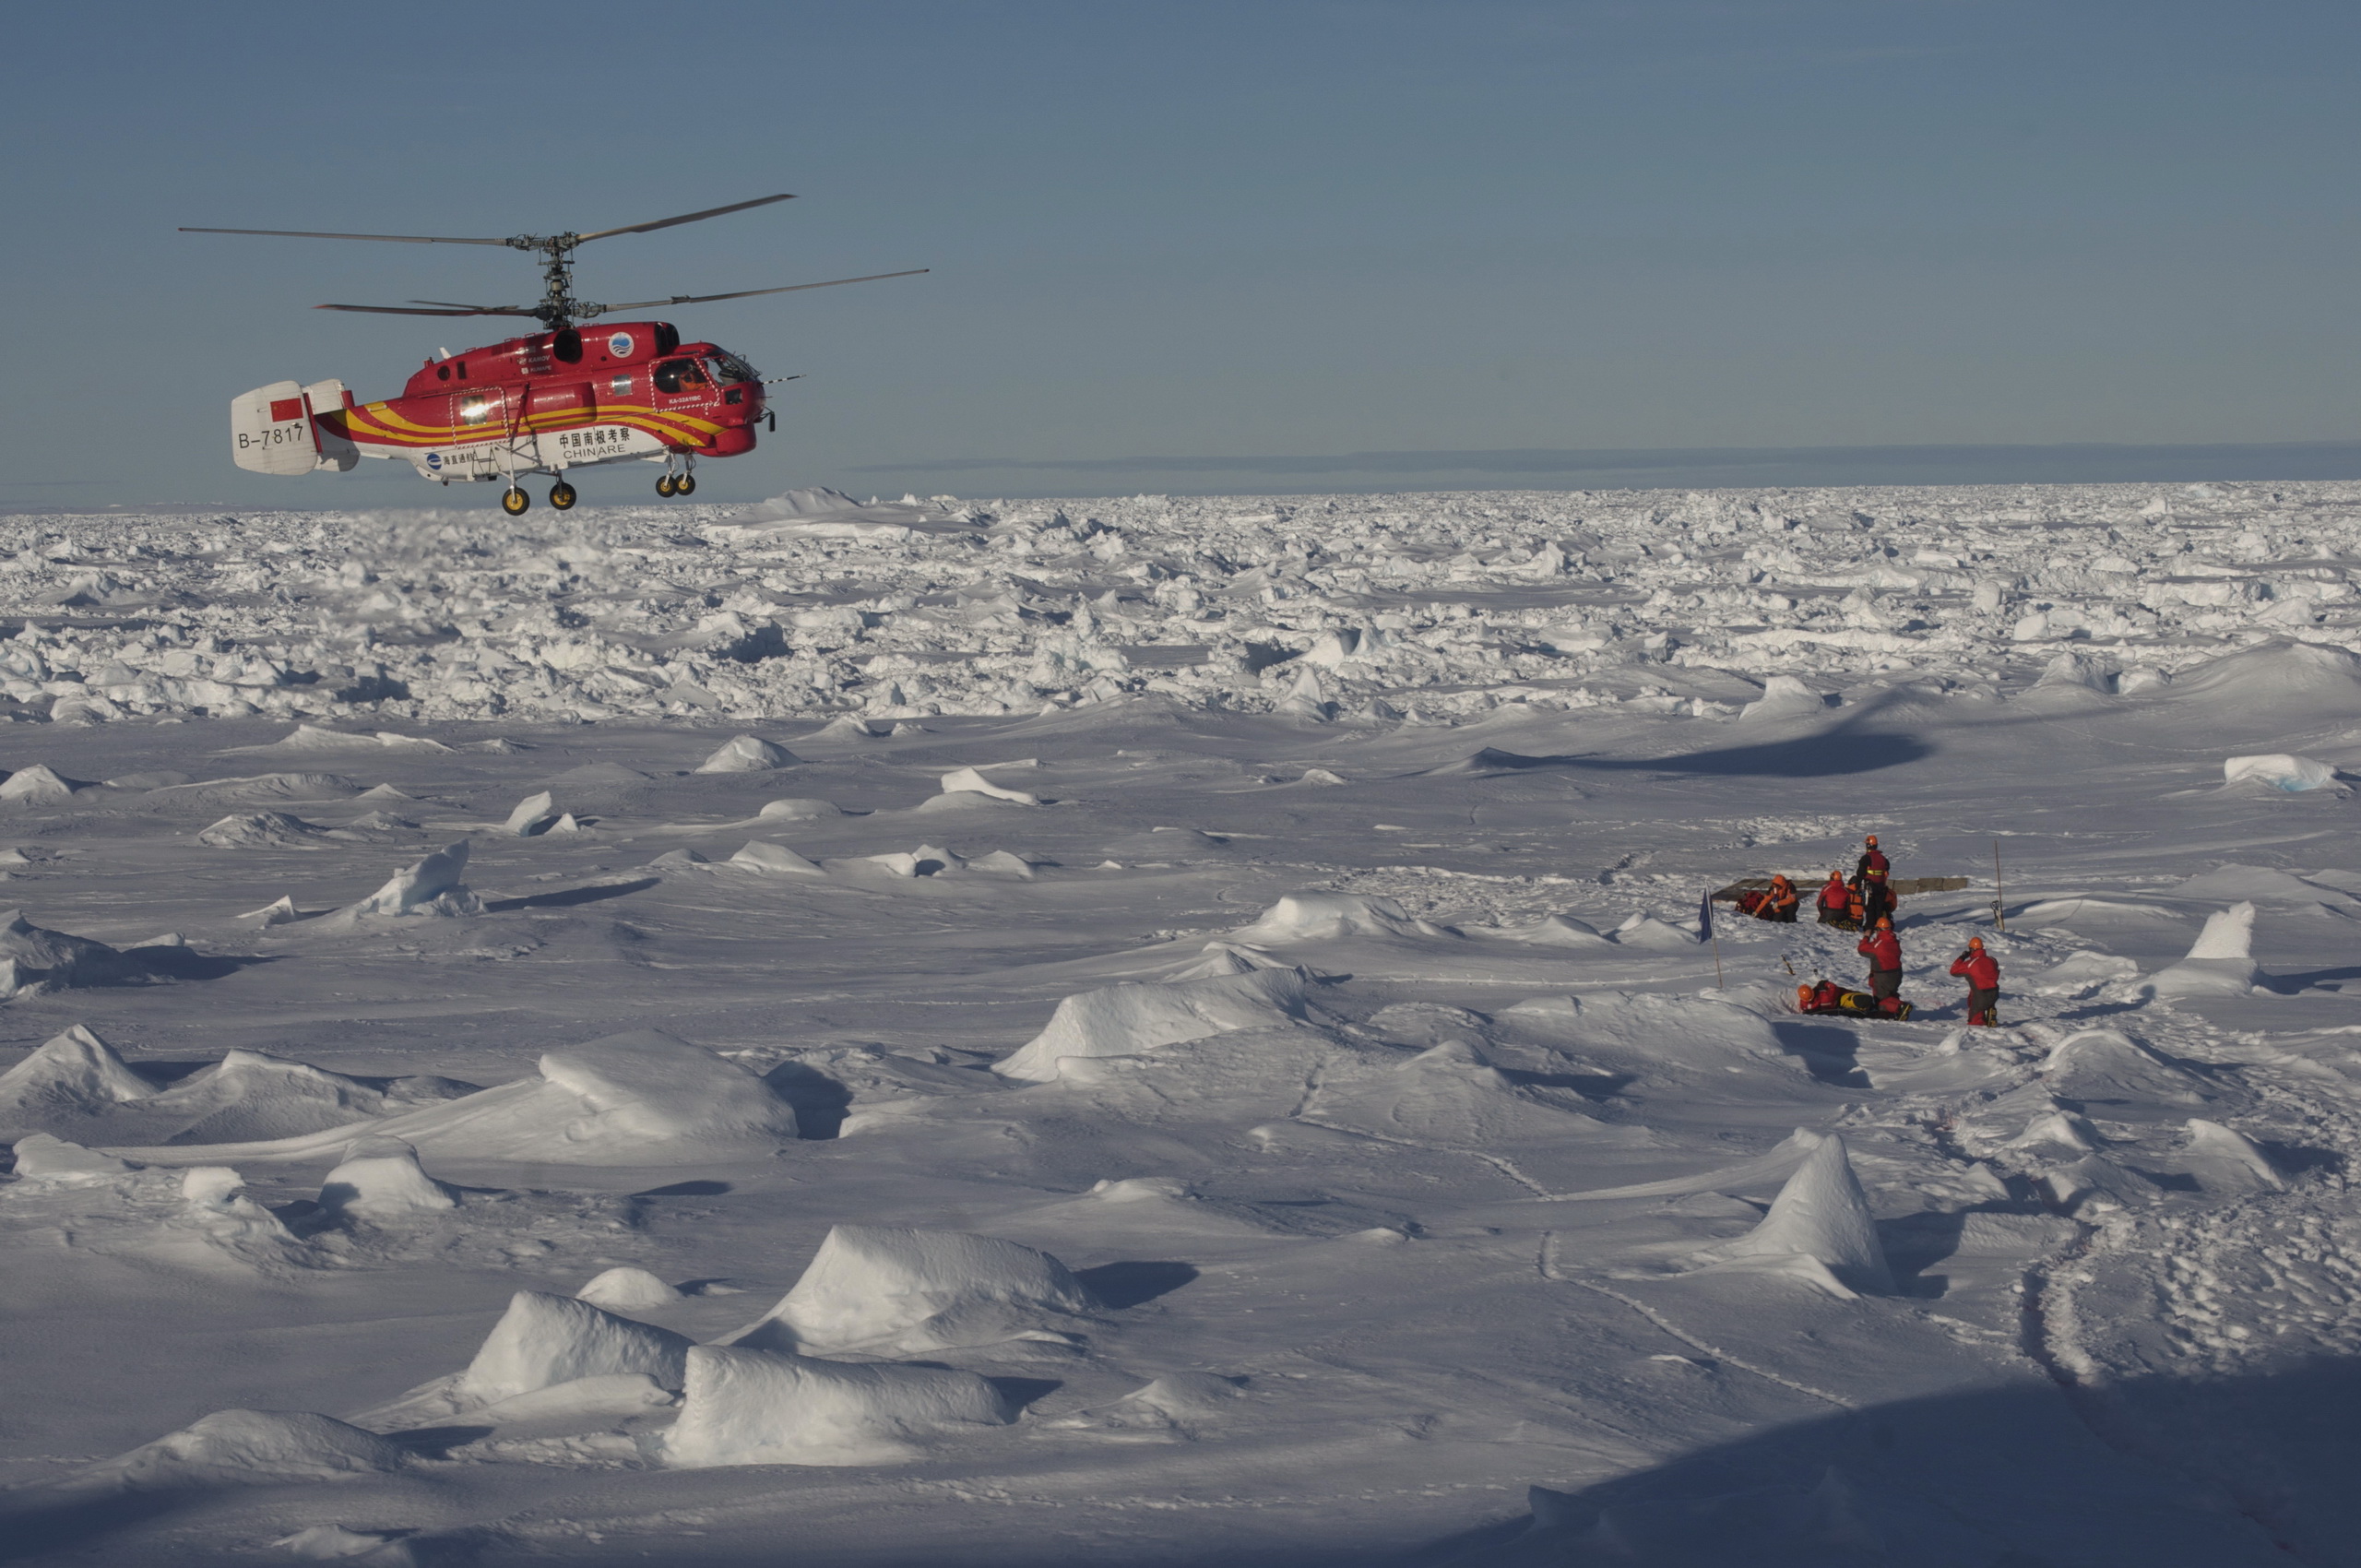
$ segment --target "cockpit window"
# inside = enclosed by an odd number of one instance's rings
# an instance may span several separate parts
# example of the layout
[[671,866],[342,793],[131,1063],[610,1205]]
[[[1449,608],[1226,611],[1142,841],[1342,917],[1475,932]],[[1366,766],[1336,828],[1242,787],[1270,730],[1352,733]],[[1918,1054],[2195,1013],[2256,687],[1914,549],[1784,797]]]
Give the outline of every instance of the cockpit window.
[[741,383],[757,379],[756,373],[745,362],[727,352],[718,352],[712,357],[711,363],[716,381],[723,385]]
[[670,360],[659,362],[653,374],[654,385],[658,391],[674,394],[701,388],[708,385],[704,370],[696,362],[689,360]]

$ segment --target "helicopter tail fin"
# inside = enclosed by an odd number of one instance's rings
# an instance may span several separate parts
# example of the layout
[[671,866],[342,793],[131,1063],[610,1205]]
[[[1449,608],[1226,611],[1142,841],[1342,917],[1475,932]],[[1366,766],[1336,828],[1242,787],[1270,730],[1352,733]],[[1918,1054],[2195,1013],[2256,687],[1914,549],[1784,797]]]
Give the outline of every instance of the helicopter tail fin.
[[233,458],[240,468],[255,472],[289,475],[305,473],[319,468],[350,469],[358,457],[352,443],[338,431],[325,427],[316,417],[340,409],[345,402],[342,384],[328,380],[307,387],[289,379],[252,390],[231,400],[231,432]]
[[312,471],[319,459],[317,442],[300,384],[288,379],[251,390],[232,400],[231,423],[233,457],[238,466],[251,471],[279,474],[298,474]]

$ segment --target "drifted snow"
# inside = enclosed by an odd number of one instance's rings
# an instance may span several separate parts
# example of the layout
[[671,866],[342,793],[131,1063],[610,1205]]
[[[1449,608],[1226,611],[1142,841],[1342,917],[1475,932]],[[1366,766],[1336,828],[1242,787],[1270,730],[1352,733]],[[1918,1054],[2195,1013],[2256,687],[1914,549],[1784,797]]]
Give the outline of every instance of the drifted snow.
[[1823,1266],[1849,1289],[1886,1294],[1894,1289],[1891,1269],[1873,1218],[1840,1135],[1805,1134],[1811,1146],[1799,1168],[1787,1179],[1759,1227],[1719,1250],[1725,1258],[1774,1260],[1801,1255]]
[[320,1414],[230,1409],[208,1415],[182,1430],[82,1471],[76,1481],[82,1486],[127,1489],[187,1487],[209,1482],[260,1483],[295,1479],[332,1480],[399,1469],[410,1456],[383,1437]]
[[[60,1552],[106,1563],[231,1561],[325,1520],[386,1562],[562,1556],[1158,1562],[2083,1562],[2105,1568],[2335,1561],[2361,1527],[2336,1372],[2361,1347],[2346,1153],[2361,1145],[2351,954],[2361,894],[2343,784],[2361,764],[2361,487],[2332,484],[894,503],[481,513],[0,518],[0,697],[22,783],[0,797],[8,901],[171,985],[20,986],[12,1175],[0,1180],[0,1360],[10,1394],[0,1539],[91,1520]],[[1062,1262],[1091,1301],[951,1269],[917,1292],[844,1291],[850,1348],[767,1324],[759,1392],[690,1414],[658,1372],[591,1372],[458,1409],[457,1376],[520,1289],[710,1346],[780,1299],[834,1227],[987,1236]],[[1778,870],[1814,885],[1879,831],[1903,875],[1970,880],[1904,903],[1908,1023],[1799,1016],[1796,985],[1862,975],[1850,934],[1725,918],[1716,954],[1692,939],[1702,893]],[[83,1514],[52,1489],[77,1469],[223,1408],[326,1412],[419,1455],[392,1471],[181,1471],[166,1510]],[[1750,1233],[1836,1134],[1896,1281],[1879,1295],[1828,1235],[1699,1266]],[[321,918],[469,834],[465,876],[405,906],[469,919]],[[1975,931],[2002,961],[2002,1028],[1966,1028],[1947,962]],[[900,1401],[943,1377],[1026,1408],[1014,1423]],[[2308,759],[2341,775],[2311,790],[2226,778],[2225,757]],[[2261,958],[2267,979],[2162,997],[2139,976]],[[793,802],[776,771],[692,772],[742,734],[794,754]],[[2188,957],[2210,916],[2254,906],[2238,956]],[[880,1467],[668,1467],[703,1431],[718,1455]],[[1046,1078],[990,1072],[1055,1024],[1086,1042],[1049,1051]],[[377,1219],[318,1201],[383,1179],[410,1200]],[[1204,1006],[1185,987],[1264,976],[1301,990]],[[544,791],[549,832],[488,831]],[[122,1051],[103,1052],[39,1046],[78,1023]],[[1046,807],[943,788],[963,770]]]
[[695,771],[702,774],[770,771],[793,765],[802,760],[776,743],[753,735],[740,735],[726,742],[700,764]]
[[1008,1339],[1092,1312],[1097,1304],[1090,1293],[1056,1258],[1012,1241],[949,1231],[902,1228],[840,1225],[833,1227],[797,1284],[768,1313],[730,1336],[727,1343],[754,1349],[795,1350],[822,1355],[851,1351],[905,1356]]
[[580,1301],[535,1291],[519,1291],[452,1389],[460,1408],[483,1405],[586,1378],[632,1373],[645,1374],[665,1388],[679,1389],[689,1341],[678,1334],[623,1318]]
[[699,1347],[689,1351],[686,1387],[680,1419],[668,1434],[661,1451],[666,1464],[680,1467],[746,1465],[851,1466],[887,1463],[913,1456],[929,1442],[972,1429],[1004,1425],[1014,1419],[1007,1400],[991,1384],[975,1373],[944,1368],[845,1363],[784,1353]]
[[1265,968],[1240,975],[1163,983],[1118,985],[1073,995],[1059,1003],[1044,1030],[992,1067],[994,1073],[1024,1082],[1047,1083],[1058,1078],[1063,1060],[1129,1055],[1229,1030],[1281,1028],[1304,1018],[1310,1005],[1303,973],[1294,968]]

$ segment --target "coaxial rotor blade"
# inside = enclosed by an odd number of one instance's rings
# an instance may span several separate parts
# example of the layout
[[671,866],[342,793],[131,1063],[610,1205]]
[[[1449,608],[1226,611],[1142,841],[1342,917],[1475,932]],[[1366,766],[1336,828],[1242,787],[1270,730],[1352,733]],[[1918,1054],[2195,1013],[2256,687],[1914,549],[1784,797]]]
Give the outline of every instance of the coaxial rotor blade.
[[600,308],[603,313],[728,300],[923,274],[931,269],[911,270],[811,283],[698,296],[674,296],[664,299],[604,305]]
[[288,237],[304,237],[420,244],[460,244],[500,246],[507,246],[509,241],[498,239],[433,236],[412,236],[313,232],[265,231],[258,230],[196,227],[181,227],[178,232]]
[[447,302],[414,299],[407,303],[413,305],[440,306],[463,310],[486,312],[507,309],[512,307],[486,307],[460,302]]
[[469,307],[449,308],[381,307],[339,303],[325,303],[311,308],[343,312],[431,316],[469,316],[499,315],[532,317],[538,315],[536,311],[515,307]]
[[781,194],[647,222],[575,235],[576,243],[624,233],[642,232],[686,223],[794,198],[791,194]]

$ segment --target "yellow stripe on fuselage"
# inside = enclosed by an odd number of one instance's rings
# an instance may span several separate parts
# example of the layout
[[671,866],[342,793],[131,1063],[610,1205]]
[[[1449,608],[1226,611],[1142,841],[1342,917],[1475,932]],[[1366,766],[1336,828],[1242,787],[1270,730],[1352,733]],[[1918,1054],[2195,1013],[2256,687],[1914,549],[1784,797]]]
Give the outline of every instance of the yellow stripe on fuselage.
[[703,437],[720,432],[724,425],[692,415],[658,410],[646,405],[610,404],[545,410],[529,414],[513,423],[436,426],[419,422],[394,411],[388,402],[379,402],[342,410],[346,435],[359,443],[403,447],[483,445],[587,424],[611,423],[642,431],[665,441],[689,445],[705,445]]

